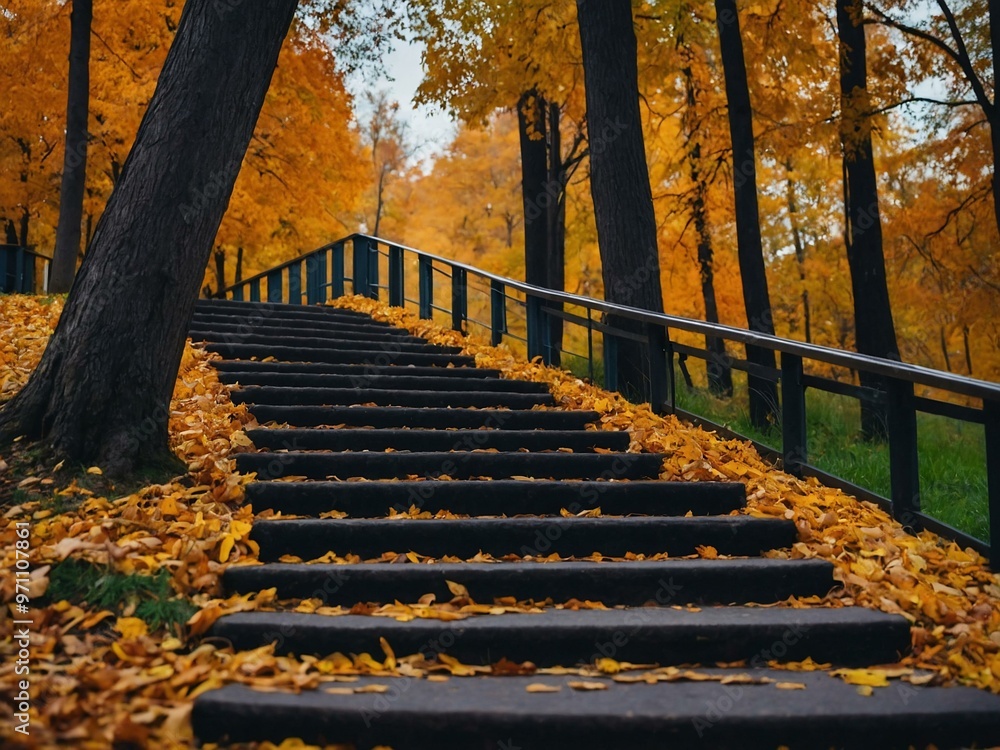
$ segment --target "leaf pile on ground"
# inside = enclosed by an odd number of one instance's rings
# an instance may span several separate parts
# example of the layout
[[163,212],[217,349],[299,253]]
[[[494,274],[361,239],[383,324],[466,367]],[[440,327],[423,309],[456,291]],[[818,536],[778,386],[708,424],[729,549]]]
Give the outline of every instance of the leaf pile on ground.
[[[862,501],[812,479],[802,480],[783,472],[761,458],[750,442],[723,439],[711,432],[653,412],[648,404],[637,405],[565,371],[517,356],[505,345],[494,347],[474,336],[447,329],[407,311],[357,295],[330,302],[337,307],[360,311],[441,345],[456,346],[475,358],[478,367],[499,369],[503,377],[547,383],[560,409],[590,409],[601,414],[600,429],[629,431],[632,448],[667,454],[660,478],[670,481],[742,481],[747,487],[749,515],[793,519],[801,537],[791,550],[770,552],[771,557],[816,558],[831,561],[844,588],[822,602],[826,606],[861,605],[906,617],[912,624],[913,652],[902,664],[934,672],[938,683],[955,681],[1000,693],[1000,576],[991,573],[983,556],[928,531],[912,535],[875,504]],[[820,602],[811,599],[789,602],[794,606],[813,606]]]

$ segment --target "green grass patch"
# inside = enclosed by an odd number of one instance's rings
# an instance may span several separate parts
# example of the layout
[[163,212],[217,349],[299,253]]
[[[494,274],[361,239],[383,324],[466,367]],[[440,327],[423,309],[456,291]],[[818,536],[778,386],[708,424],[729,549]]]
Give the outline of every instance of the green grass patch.
[[106,609],[121,613],[127,608],[135,608],[131,615],[144,620],[152,631],[164,627],[176,631],[198,610],[189,600],[174,593],[170,585],[170,575],[165,569],[153,575],[124,574],[84,561],[68,559],[52,568],[49,576],[50,583],[44,599],[52,602],[64,600],[98,609]]

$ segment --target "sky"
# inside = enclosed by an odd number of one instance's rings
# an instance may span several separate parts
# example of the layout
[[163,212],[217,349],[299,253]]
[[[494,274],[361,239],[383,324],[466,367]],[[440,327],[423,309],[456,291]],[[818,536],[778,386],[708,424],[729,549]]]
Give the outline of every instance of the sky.
[[387,74],[392,80],[383,78],[373,81],[367,81],[355,76],[347,85],[358,101],[365,90],[371,88],[388,90],[392,98],[400,103],[400,113],[408,123],[413,142],[418,146],[417,161],[426,161],[450,143],[455,134],[455,125],[447,114],[430,107],[417,107],[413,102],[413,97],[423,77],[421,62],[422,45],[418,42],[397,43],[396,49],[384,59]]

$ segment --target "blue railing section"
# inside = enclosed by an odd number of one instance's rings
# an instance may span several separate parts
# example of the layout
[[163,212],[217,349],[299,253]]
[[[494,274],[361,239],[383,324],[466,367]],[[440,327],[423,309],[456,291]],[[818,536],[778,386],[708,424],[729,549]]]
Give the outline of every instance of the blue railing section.
[[39,271],[43,271],[51,259],[34,251],[32,246],[27,247],[18,245],[0,244],[0,292],[30,294],[35,293]]
[[[401,307],[414,306],[420,318],[432,319],[436,312],[445,316],[454,330],[465,331],[475,325],[489,332],[491,342],[520,341],[529,357],[551,363],[558,352],[583,359],[592,378],[598,351],[604,363],[605,386],[616,391],[616,353],[621,340],[639,341],[649,351],[645,361],[646,396],[656,413],[671,413],[736,437],[744,437],[677,406],[674,361],[690,357],[717,364],[718,357],[706,349],[680,343],[673,334],[681,332],[769,350],[776,355],[778,367],[766,367],[726,355],[726,366],[780,384],[780,451],[758,444],[764,454],[781,462],[785,471],[797,476],[811,476],[879,504],[910,529],[934,531],[990,556],[990,543],[945,524],[921,511],[917,424],[918,411],[984,426],[990,540],[1000,540],[1000,385],[927,368],[772,336],[742,329],[612,304],[604,301],[541,288],[481,270],[473,266],[363,234],[353,234],[224,289],[231,300],[317,305],[348,291]],[[886,498],[809,464],[807,450],[806,389],[814,389],[880,405],[887,415],[891,495]],[[853,383],[807,373],[805,361],[879,376],[883,389],[864,388]],[[552,316],[562,319],[568,331],[574,327],[585,333],[585,353],[560,349],[549,340]],[[608,315],[641,324],[642,335],[607,324]],[[490,320],[470,317],[469,299],[478,293]]]

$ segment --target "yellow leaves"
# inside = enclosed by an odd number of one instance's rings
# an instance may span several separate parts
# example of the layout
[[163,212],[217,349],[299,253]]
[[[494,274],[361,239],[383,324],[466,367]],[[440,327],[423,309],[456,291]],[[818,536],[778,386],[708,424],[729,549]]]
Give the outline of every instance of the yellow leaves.
[[569,681],[567,684],[571,689],[579,691],[600,691],[608,689],[608,684],[603,682],[589,681]]
[[525,691],[529,693],[553,693],[561,691],[561,687],[556,685],[551,685],[544,683],[530,683],[525,687]]
[[87,468],[86,473],[90,475],[102,475],[103,473],[102,469],[97,466],[94,466]]
[[830,672],[831,676],[838,677],[848,684],[873,687],[886,687],[889,685],[887,673],[879,670],[859,669],[841,669]]
[[804,683],[794,682],[779,682],[775,683],[775,688],[782,690],[802,690],[806,689],[806,685]]
[[227,562],[230,553],[235,543],[235,536],[228,534],[223,537],[219,550],[219,561],[223,563]]
[[446,584],[453,596],[458,597],[471,598],[467,589],[464,585],[449,581],[446,580]]
[[115,630],[119,632],[124,640],[132,640],[148,634],[148,626],[143,620],[133,617],[122,617],[117,619],[115,626]]
[[622,670],[622,666],[618,661],[608,658],[601,658],[596,661],[596,667],[601,673],[608,674],[617,674]]

